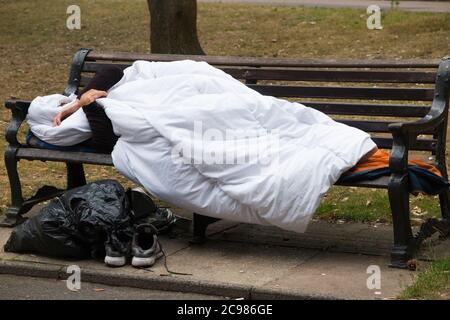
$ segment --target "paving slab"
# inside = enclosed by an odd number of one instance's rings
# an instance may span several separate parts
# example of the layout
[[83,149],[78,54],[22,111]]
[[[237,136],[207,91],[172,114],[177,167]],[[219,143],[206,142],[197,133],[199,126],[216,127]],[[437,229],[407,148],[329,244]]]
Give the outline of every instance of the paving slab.
[[[315,256],[304,263],[293,268],[283,276],[267,283],[262,287],[291,289],[308,288],[308,292],[314,295],[329,295],[351,299],[384,299],[395,298],[404,288],[412,283],[418,272],[405,272],[404,270],[389,268],[384,257],[353,254],[327,252]],[[380,280],[381,287],[377,288],[368,288],[367,283],[367,279],[372,273],[368,273],[369,266],[378,266],[380,269]]]
[[[318,250],[289,248],[284,248],[281,250],[272,246],[254,245],[242,243],[238,244],[219,241],[211,241],[204,245],[190,247],[168,257],[167,262],[168,266],[179,272],[192,274],[192,277],[209,281],[214,281],[218,279],[223,282],[247,285],[252,286],[259,286],[271,280],[281,276],[290,269],[306,261],[318,253]],[[164,273],[165,269],[159,264],[158,272]]]
[[223,231],[212,236],[213,239],[219,239],[223,241],[240,242],[259,244],[263,243],[277,246],[316,249],[338,252],[361,253],[375,255],[389,255],[390,249],[392,245],[392,227],[387,225],[371,225],[360,223],[348,223],[342,224],[330,223],[323,221],[313,221],[309,226],[306,232],[302,234],[287,231],[274,227],[245,224],[241,224]]

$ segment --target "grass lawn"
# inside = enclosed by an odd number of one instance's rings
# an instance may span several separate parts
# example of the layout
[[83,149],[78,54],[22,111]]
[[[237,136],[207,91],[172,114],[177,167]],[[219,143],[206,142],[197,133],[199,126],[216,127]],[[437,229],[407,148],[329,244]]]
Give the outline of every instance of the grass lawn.
[[415,283],[411,286],[404,290],[404,292],[400,295],[399,299],[432,299],[434,300],[439,299],[450,300],[450,257],[448,258],[434,263],[422,273],[421,273]]
[[[205,52],[212,55],[226,55],[307,58],[361,58],[373,59],[382,58],[439,58],[450,54],[450,14],[419,13],[396,11],[383,12],[382,22],[383,30],[371,31],[366,28],[366,15],[364,10],[348,9],[300,8],[241,5],[209,4],[199,4],[198,9],[199,38]],[[106,51],[149,52],[149,18],[145,0],[100,0],[94,1],[78,0],[77,4],[81,6],[82,30],[69,31],[65,26],[67,16],[66,9],[74,1],[28,1],[0,0],[0,101],[10,98],[31,99],[38,95],[62,92],[68,73],[70,59],[78,47],[86,47]],[[318,211],[317,216],[323,219],[390,222],[390,215],[386,191],[333,187],[327,195]],[[42,183],[64,185],[64,165],[52,163],[46,164],[34,162],[32,166],[26,162],[21,162],[20,169],[25,195],[29,197]],[[436,198],[420,196],[410,199],[416,224],[427,216],[437,215],[439,211]],[[4,212],[9,201],[9,188],[4,162],[0,161],[0,211]],[[125,179],[116,174],[113,168],[87,166],[88,180],[113,176],[125,184],[129,184]],[[4,131],[11,115],[4,108],[0,108],[0,131]],[[3,153],[6,143],[4,139],[0,137],[0,153]]]

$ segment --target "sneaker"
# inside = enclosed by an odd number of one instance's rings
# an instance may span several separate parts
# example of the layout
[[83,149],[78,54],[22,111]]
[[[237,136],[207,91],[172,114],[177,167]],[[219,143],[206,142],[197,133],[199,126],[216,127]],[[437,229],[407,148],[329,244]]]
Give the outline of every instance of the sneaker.
[[157,230],[153,225],[149,224],[141,224],[136,227],[136,231],[133,237],[132,244],[131,252],[133,257],[131,264],[135,267],[152,267],[155,261],[159,258],[164,254],[158,240],[157,235]]
[[112,245],[106,243],[105,247],[106,255],[104,259],[104,261],[107,266],[114,267],[121,267],[125,265],[126,264],[127,256],[117,250],[114,249]]
[[107,266],[116,267],[120,267],[126,265],[127,261],[130,256],[131,248],[131,243],[133,232],[131,228],[129,230],[125,230],[122,232],[117,232],[117,230],[111,230],[107,233],[106,238],[107,239],[104,245],[104,250],[105,256],[104,261]]

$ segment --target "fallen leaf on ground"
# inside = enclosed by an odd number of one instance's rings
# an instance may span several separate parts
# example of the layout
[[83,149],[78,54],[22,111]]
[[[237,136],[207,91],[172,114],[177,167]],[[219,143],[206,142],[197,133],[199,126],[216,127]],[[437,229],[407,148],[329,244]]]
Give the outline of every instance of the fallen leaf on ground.
[[407,261],[407,266],[409,270],[415,271],[417,268],[418,263],[416,259],[411,259]]

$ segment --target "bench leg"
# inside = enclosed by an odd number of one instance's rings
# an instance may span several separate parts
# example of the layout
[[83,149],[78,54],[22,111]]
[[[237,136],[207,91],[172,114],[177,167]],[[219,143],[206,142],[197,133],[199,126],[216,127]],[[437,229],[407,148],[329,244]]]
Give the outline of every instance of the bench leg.
[[205,242],[206,240],[206,230],[208,225],[217,221],[221,219],[219,219],[210,217],[194,213],[193,216],[193,238],[190,242],[194,244],[200,244]]
[[[432,153],[436,156],[436,161],[435,166],[441,171],[442,177],[448,181],[448,177],[446,161],[446,153],[445,151],[446,147],[447,125],[447,121],[444,121],[440,126],[433,136],[433,138],[438,140],[437,150]],[[450,191],[447,190],[440,194],[439,193],[439,198],[441,213],[443,219],[450,219]]]
[[5,227],[12,227],[21,223],[26,219],[21,216],[21,211],[24,200],[22,194],[21,185],[19,176],[17,168],[18,164],[18,161],[16,157],[16,153],[17,149],[13,147],[8,146],[5,152],[5,164],[7,171],[10,185],[11,195],[11,204],[5,213],[5,217],[0,224],[0,226]]
[[66,163],[67,171],[67,189],[71,189],[82,186],[86,184],[86,180],[84,171],[83,164],[79,163]]
[[448,190],[447,190],[440,194],[439,193],[439,197],[441,213],[443,219],[450,219],[450,191]]
[[414,249],[413,242],[413,237],[411,227],[409,212],[409,201],[408,180],[408,176],[406,175],[396,175],[391,178],[388,188],[389,200],[393,219],[394,237],[394,245],[391,251],[391,267],[402,268],[408,268],[408,262],[412,257]]

